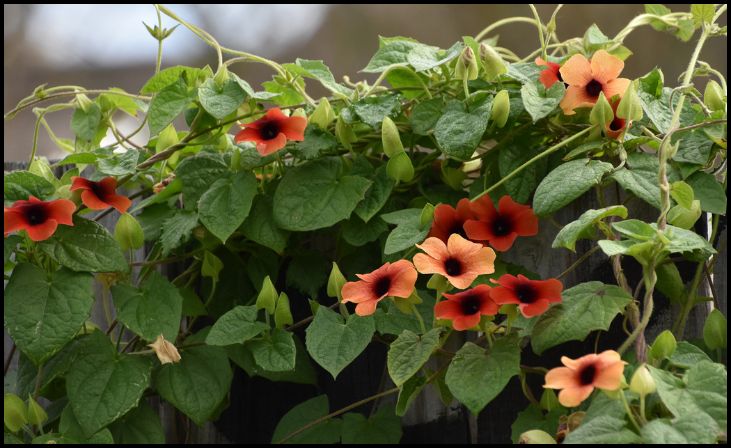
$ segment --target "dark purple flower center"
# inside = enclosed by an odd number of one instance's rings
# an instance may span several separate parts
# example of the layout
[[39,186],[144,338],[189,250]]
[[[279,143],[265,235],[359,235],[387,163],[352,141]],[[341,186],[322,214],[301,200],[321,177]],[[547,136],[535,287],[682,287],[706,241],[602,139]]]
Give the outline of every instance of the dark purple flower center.
[[609,124],[609,129],[613,131],[618,131],[622,129],[625,125],[625,120],[624,120],[620,118],[616,118]]
[[537,296],[535,288],[531,284],[525,283],[524,284],[520,284],[515,287],[514,291],[518,299],[521,303],[530,304],[537,300]]
[[594,364],[589,364],[581,369],[579,373],[579,380],[582,386],[590,385],[593,384],[597,371]]
[[462,273],[463,269],[462,262],[457,259],[449,257],[444,263],[446,273],[450,276],[458,276]]
[[262,139],[267,140],[271,140],[277,137],[281,131],[279,124],[275,121],[269,121],[260,126],[259,131]]
[[556,72],[556,74],[558,81],[563,82],[563,80],[562,76],[560,72],[561,71],[557,69]]
[[598,97],[600,92],[602,92],[602,84],[598,81],[594,79],[592,79],[585,87],[587,95],[593,98]]
[[391,277],[385,276],[377,280],[374,284],[374,293],[379,297],[383,296],[383,295],[388,293],[391,285]]
[[107,194],[104,188],[101,184],[102,183],[94,182],[89,182],[91,190],[100,200],[106,202],[106,198]]
[[495,236],[503,236],[508,234],[512,232],[513,223],[508,217],[499,215],[492,223],[492,231]]
[[462,299],[460,303],[462,314],[466,316],[473,315],[479,312],[481,303],[480,297],[477,295],[471,295]]
[[25,207],[24,215],[28,223],[33,226],[43,224],[48,218],[48,214],[45,206],[41,204],[33,204]]
[[455,221],[452,227],[449,231],[449,235],[454,234],[458,234],[464,238],[467,239],[466,233],[464,230],[463,224],[465,224],[461,221]]

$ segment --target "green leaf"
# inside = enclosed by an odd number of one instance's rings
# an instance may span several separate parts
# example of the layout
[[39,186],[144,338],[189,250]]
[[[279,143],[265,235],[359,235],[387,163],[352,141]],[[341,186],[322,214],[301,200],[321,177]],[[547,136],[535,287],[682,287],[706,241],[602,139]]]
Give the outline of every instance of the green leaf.
[[712,350],[726,348],[727,344],[727,322],[725,317],[718,309],[714,309],[707,317],[703,328],[703,337],[706,347]]
[[248,345],[250,349],[257,366],[269,372],[279,372],[290,371],[295,368],[296,354],[296,347],[294,342],[292,333],[281,329],[273,329],[268,338],[266,335],[263,339],[251,341]]
[[705,361],[701,361],[689,367],[682,380],[677,378],[668,372],[648,366],[656,382],[657,391],[663,403],[675,417],[682,418],[705,414],[709,415],[717,424],[721,431],[725,433],[727,429],[727,371],[724,365]]
[[[529,203],[532,194],[546,173],[547,161],[545,158],[531,164],[518,175],[506,181],[504,185],[508,193],[514,201],[523,204]],[[510,141],[508,145],[502,147],[498,154],[498,165],[500,176],[505,177],[532,158],[545,149],[528,140],[515,139]]]
[[313,321],[306,330],[306,347],[312,358],[335,378],[348,365],[368,346],[375,331],[374,321],[372,317],[362,317],[355,315],[350,315],[345,323],[342,316],[324,307],[319,307]]
[[[272,438],[272,443],[280,443],[292,433],[317,419],[325,416],[330,412],[327,395],[321,395],[304,402],[294,407],[281,418],[274,431]],[[288,439],[283,443],[298,444],[329,444],[336,443],[340,440],[342,420],[336,418],[326,420],[305,430],[293,437]]]
[[287,172],[275,192],[273,204],[274,219],[282,229],[297,231],[306,231],[328,227],[348,217],[363,198],[372,181],[359,176],[343,175],[342,161],[338,158],[325,158],[312,161],[296,167]]
[[310,297],[318,297],[319,290],[326,284],[331,267],[331,265],[328,261],[321,253],[312,251],[303,251],[303,252],[295,254],[287,270],[286,279],[286,285],[297,289]]
[[[382,306],[377,309],[374,315],[376,330],[382,334],[391,334],[398,337],[405,329],[416,333],[420,332],[420,324],[414,314],[405,314],[399,310],[395,305],[391,304],[385,312]],[[420,314],[427,328],[432,327],[432,324],[434,315],[433,311],[435,302],[434,297],[419,290],[419,295],[423,300],[423,302],[415,305],[417,310]]]
[[690,10],[692,14],[695,27],[699,27],[705,24],[710,24],[712,21],[715,14],[715,6],[712,4],[692,4]]
[[64,436],[62,437],[76,440],[84,444],[113,444],[114,441],[110,430],[105,428],[89,437],[85,435],[74,414],[71,405],[67,405],[61,414],[58,431]]
[[663,263],[656,267],[657,280],[656,284],[656,288],[673,302],[680,304],[683,302],[685,295],[685,286],[678,269],[675,263]]
[[481,140],[487,125],[487,121],[477,115],[459,111],[451,110],[442,115],[437,122],[434,129],[434,135],[441,150],[445,155],[454,159],[462,161],[470,159]]
[[564,97],[566,90],[563,84],[559,82],[555,83],[551,88],[547,89],[539,82],[535,81],[523,84],[521,91],[521,95],[523,102],[524,108],[528,111],[532,118],[534,123],[547,116],[554,111]]
[[392,342],[389,348],[387,359],[387,366],[389,374],[396,386],[400,386],[420,370],[432,354],[439,344],[440,328],[434,328],[422,336],[408,330],[404,330],[395,341]]
[[227,352],[231,360],[244,370],[249,377],[259,376],[274,382],[289,382],[299,384],[306,384],[317,385],[317,375],[314,369],[304,346],[297,337],[295,337],[296,357],[294,370],[282,372],[273,372],[265,370],[256,364],[248,344],[238,344],[226,347]]
[[141,93],[146,94],[156,93],[179,80],[182,76],[187,75],[190,79],[197,77],[202,70],[197,68],[182,66],[174,66],[162,70],[147,81],[140,91]]
[[115,443],[120,444],[161,444],[165,443],[165,436],[163,428],[160,421],[160,417],[155,410],[144,401],[141,401],[138,407],[130,411],[124,416],[110,425],[109,428],[112,433]]
[[186,209],[192,209],[196,207],[201,197],[209,188],[213,184],[223,176],[228,171],[228,167],[219,154],[199,153],[198,155],[182,160],[176,169],[176,178],[181,180],[183,184],[182,189]]
[[563,292],[561,303],[553,306],[546,313],[539,317],[532,332],[531,343],[534,351],[539,354],[550,348],[567,341],[584,339],[594,330],[608,330],[612,321],[632,299],[624,290],[616,286],[594,281],[580,284]]
[[408,59],[409,53],[417,47],[421,47],[420,53],[424,53],[424,49],[435,48],[428,46],[407,38],[386,38],[380,37],[379,48],[362,72],[369,73],[380,73],[395,67],[408,65]]
[[[4,241],[4,264],[7,265],[11,261],[10,258],[17,248],[18,244],[19,244],[23,241],[23,237],[16,234],[5,236]],[[5,272],[9,271],[6,265]]]
[[[715,250],[705,238],[692,231],[669,225],[667,225],[663,235],[671,242],[664,247],[671,253],[698,251],[701,256],[705,258],[716,252]],[[651,224],[653,229],[657,228],[656,223]]]
[[[384,249],[384,254],[389,255],[407,249],[411,248],[416,244],[423,242],[429,232],[429,228],[422,228],[420,221],[422,209],[406,209],[399,211],[381,215],[381,219],[387,222],[398,224],[396,228],[390,232],[387,238]],[[397,221],[391,218],[398,216],[404,216]]]
[[649,154],[638,153],[634,153],[629,155],[627,162],[628,168],[624,167],[614,172],[611,176],[614,179],[626,190],[630,191],[636,196],[658,209],[660,208],[660,190],[657,183],[659,164],[656,157]]
[[584,47],[587,51],[592,52],[606,47],[613,42],[610,38],[603,33],[596,24],[592,24],[585,33],[583,37],[583,41]]
[[564,440],[563,444],[627,444],[638,443],[640,440],[639,436],[627,428],[627,422],[622,418],[607,415],[597,417],[581,424],[578,428],[570,432]]
[[701,209],[706,212],[717,214],[725,215],[726,211],[727,198],[723,186],[717,181],[713,175],[698,171],[685,180],[693,188],[694,194],[696,199],[700,200],[701,204]]
[[351,109],[363,122],[375,129],[379,127],[384,118],[388,116],[393,117],[400,113],[402,105],[398,95],[382,95],[378,96],[369,96],[358,101],[352,104]]
[[560,165],[548,174],[541,182],[536,190],[533,201],[533,207],[536,214],[540,216],[544,216],[559,210],[581,196],[592,187],[600,183],[604,175],[611,171],[614,167],[609,163],[586,159],[578,159]]
[[552,244],[552,248],[556,248],[563,247],[575,252],[575,245],[577,240],[582,239],[593,239],[597,237],[596,225],[603,219],[612,216],[627,217],[627,211],[626,207],[619,205],[598,209],[590,209],[583,213],[577,220],[573,221],[562,228],[556,236]]
[[182,210],[176,210],[173,216],[164,220],[160,237],[160,241],[163,255],[166,255],[187,241],[190,237],[193,230],[198,224],[198,214],[192,211]]
[[714,143],[705,133],[703,129],[695,129],[690,131],[675,133],[671,141],[672,145],[679,142],[678,150],[673,157],[675,161],[701,165],[707,164],[712,151]]
[[671,196],[677,204],[689,209],[692,207],[692,203],[694,199],[694,193],[692,187],[684,181],[676,181],[671,184],[671,188],[670,192]]
[[514,337],[504,337],[497,340],[489,351],[472,343],[468,342],[459,350],[449,366],[446,376],[446,383],[455,398],[466,406],[473,414],[477,414],[502,391],[512,377],[520,373],[520,348],[518,339]]
[[559,418],[566,413],[566,410],[561,408],[552,410],[544,415],[540,407],[531,403],[526,409],[520,412],[511,427],[511,439],[514,444],[518,442],[521,434],[529,430],[539,429],[551,434],[556,434],[559,426]]
[[117,313],[117,318],[132,331],[140,336],[143,340],[154,341],[161,333],[168,341],[174,341],[178,333],[182,311],[182,298],[176,287],[156,271],[152,271],[138,290],[130,285],[118,284],[112,287],[112,293]]
[[397,416],[402,417],[406,414],[410,406],[422,391],[426,385],[426,379],[422,376],[418,375],[414,376],[401,386],[398,394],[395,412]]
[[304,141],[298,142],[292,152],[302,159],[308,160],[317,158],[331,152],[338,147],[338,143],[336,137],[329,132],[315,127],[310,126],[305,129],[305,137]]
[[215,323],[206,337],[206,343],[209,345],[224,346],[238,343],[242,343],[260,334],[264,329],[268,328],[266,324],[257,321],[257,311],[255,306],[237,306],[220,317]]
[[526,63],[517,63],[509,64],[507,74],[505,75],[518,81],[522,84],[534,84],[539,77],[541,72],[544,70],[544,67],[538,65],[533,62],[528,62]]
[[368,418],[359,413],[348,413],[343,416],[342,431],[342,444],[398,444],[402,436],[401,419],[395,415],[393,407],[389,406],[382,406],[373,415]]
[[93,221],[74,216],[73,218],[74,226],[59,226],[52,237],[39,243],[39,249],[62,265],[76,271],[101,272],[126,272],[129,268],[123,253],[113,236],[101,225]]
[[352,89],[344,86],[336,82],[332,73],[328,67],[324,64],[322,60],[310,60],[297,58],[295,62],[297,66],[301,67],[304,71],[303,76],[318,80],[324,87],[331,91],[331,92],[349,96],[353,93]]
[[649,224],[637,219],[630,219],[612,223],[612,228],[625,237],[636,240],[643,241],[653,240],[657,235],[656,230]]
[[201,197],[198,204],[200,221],[207,229],[224,243],[243,222],[249,214],[253,199],[257,191],[257,182],[252,172],[237,172],[213,182],[210,187]]
[[119,93],[104,93],[99,95],[98,100],[103,112],[110,112],[117,109],[123,111],[132,117],[136,117],[137,111],[146,109],[146,104],[140,100],[124,95],[126,92],[119,88],[113,87],[108,90],[110,91]]
[[385,167],[381,166],[376,170],[375,174],[372,178],[373,182],[370,187],[366,190],[364,199],[358,204],[354,211],[364,222],[369,222],[373,216],[379,212],[390,196],[395,183],[387,174]]
[[718,436],[718,426],[712,418],[706,414],[699,414],[695,415],[685,415],[679,418],[673,420],[667,419],[656,419],[651,421],[641,428],[641,433],[644,443],[653,444],[716,444]]
[[214,117],[219,120],[236,111],[246,98],[246,93],[234,79],[228,79],[220,89],[216,84],[213,78],[210,78],[198,88],[198,98],[203,108]]
[[110,176],[122,176],[135,173],[140,153],[134,149],[129,149],[121,153],[111,152],[108,157],[102,158],[97,161],[97,169],[100,174]]
[[32,264],[22,263],[16,266],[10,279],[5,288],[4,313],[4,324],[10,336],[21,351],[37,364],[49,358],[71,340],[89,316],[94,300],[92,288],[93,278],[90,274],[73,272],[63,267],[50,275]]
[[412,109],[411,116],[409,117],[412,130],[414,134],[423,135],[427,135],[433,130],[442,114],[444,113],[444,100],[441,98],[433,98],[416,104]]
[[184,111],[186,107],[195,97],[195,91],[190,91],[184,79],[180,78],[163,88],[151,101],[148,112],[148,123],[150,132],[150,136],[154,136],[164,129],[179,115]]
[[[673,108],[677,107],[680,95],[672,95],[672,88],[663,87],[662,73],[657,69],[640,79],[640,89],[637,93],[642,103],[643,110],[657,130],[661,133],[667,133],[672,119],[673,112],[670,107],[670,98],[673,97]],[[680,122],[682,126],[693,124],[695,112],[694,113],[688,102],[685,102],[681,114]]]
[[284,251],[290,233],[281,229],[276,225],[273,215],[273,199],[269,196],[257,196],[251,211],[241,227],[242,232],[245,237],[261,245],[269,248],[280,254]]
[[162,365],[156,372],[154,376],[154,387],[161,397],[192,419],[196,424],[201,425],[214,414],[220,404],[228,394],[233,374],[225,351],[221,347],[203,346],[198,346],[182,350],[180,362]]
[[47,200],[55,193],[56,189],[49,181],[42,177],[27,171],[15,171],[4,174],[4,200],[7,202],[13,202],[19,200],[29,200],[29,196],[34,196],[42,200]]
[[135,407],[149,384],[152,364],[148,358],[117,353],[114,346],[107,336],[96,330],[82,341],[79,355],[66,377],[66,388],[69,400],[75,416],[85,436],[91,436]]
[[92,102],[86,111],[81,108],[76,108],[74,111],[71,122],[71,129],[78,138],[85,141],[90,141],[94,139],[101,123],[101,109],[98,104]]
[[687,369],[703,361],[711,361],[710,357],[701,349],[691,343],[684,341],[679,341],[676,348],[670,358],[670,364]]
[[357,247],[363,246],[368,243],[377,240],[382,234],[388,230],[387,224],[382,219],[374,219],[367,223],[363,221],[359,217],[355,216],[343,223],[342,228],[343,231],[342,236],[347,243]]

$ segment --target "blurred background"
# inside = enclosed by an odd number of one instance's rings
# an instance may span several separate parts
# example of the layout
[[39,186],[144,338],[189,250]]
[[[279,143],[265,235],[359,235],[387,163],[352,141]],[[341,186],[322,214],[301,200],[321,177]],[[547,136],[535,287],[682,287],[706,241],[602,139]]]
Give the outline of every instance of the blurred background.
[[[473,35],[497,20],[515,15],[530,16],[530,9],[524,5],[308,5],[169,5],[170,9],[184,19],[208,31],[224,46],[253,53],[282,62],[292,62],[296,57],[325,60],[339,81],[346,73],[353,81],[376,78],[359,72],[378,48],[378,36],[406,35],[425,43],[447,48],[464,35]],[[152,5],[12,5],[4,4],[4,112],[11,110],[20,99],[31,94],[36,86],[46,83],[51,86],[72,84],[94,89],[116,86],[135,93],[154,72],[157,43],[144,28],[143,21],[151,26],[158,22]],[[627,60],[623,76],[635,79],[658,65],[664,70],[667,84],[674,85],[687,64],[695,41],[684,43],[667,33],[660,33],[647,26],[636,30],[624,42],[635,53]],[[566,5],[558,15],[558,36],[561,40],[582,35],[593,22],[607,35],[614,36],[635,16],[643,12],[643,5]],[[163,68],[180,64],[194,66],[215,65],[215,52],[181,25],[164,43]],[[25,160],[30,154],[35,118],[30,110],[24,110],[14,120],[4,122],[4,161]],[[500,45],[509,48],[522,57],[539,47],[538,34],[530,24],[513,24],[497,30]],[[727,74],[727,39],[714,38],[705,46],[700,58]],[[269,79],[273,73],[264,66],[255,64],[237,64],[232,69],[253,85]],[[46,115],[49,123],[59,137],[72,138],[69,122],[71,111]],[[41,129],[38,154],[57,159],[64,155]],[[125,133],[138,127],[134,119],[118,114],[120,130]],[[542,20],[547,22],[556,5],[536,5]],[[689,11],[689,5],[671,5],[673,11]],[[171,27],[175,23],[163,15],[163,27]],[[146,142],[146,135],[141,133],[136,141]]]

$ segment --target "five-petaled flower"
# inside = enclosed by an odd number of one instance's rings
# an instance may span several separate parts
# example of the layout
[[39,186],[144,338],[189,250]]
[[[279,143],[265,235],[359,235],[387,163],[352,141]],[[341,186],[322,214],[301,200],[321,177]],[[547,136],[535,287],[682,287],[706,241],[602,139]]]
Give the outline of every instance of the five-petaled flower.
[[31,195],[28,200],[17,200],[10,208],[4,207],[4,234],[19,230],[25,230],[33,241],[41,241],[50,238],[57,229],[58,224],[73,226],[72,216],[77,206],[72,201],[61,199],[49,201],[42,201]]
[[360,281],[346,282],[342,289],[342,301],[356,303],[355,313],[361,316],[365,316],[373,314],[379,301],[388,296],[407,298],[413,293],[418,275],[412,263],[406,260],[400,260],[393,263],[386,263],[371,273],[365,274],[356,274]]
[[474,288],[453,294],[444,294],[445,300],[435,304],[435,318],[452,320],[453,328],[458,331],[462,331],[476,326],[480,321],[482,315],[495,315],[498,311],[498,305],[494,302],[490,296],[490,286],[481,283]]
[[623,61],[602,49],[595,53],[590,61],[580,54],[573,55],[560,69],[560,73],[563,79],[569,86],[560,105],[565,115],[571,115],[575,113],[574,109],[582,107],[590,107],[595,104],[601,91],[608,100],[617,95],[622,96],[630,83],[629,79],[618,77],[624,67]]
[[96,210],[101,210],[113,207],[121,213],[125,213],[131,204],[131,200],[125,196],[116,193],[116,189],[117,183],[115,178],[111,177],[107,177],[98,182],[91,181],[82,177],[72,177],[72,184],[70,188],[71,191],[81,190],[81,200],[89,209]]
[[546,374],[544,388],[562,389],[558,396],[560,403],[566,407],[576,407],[591,394],[595,387],[601,389],[612,391],[619,389],[622,383],[624,366],[626,362],[622,361],[618,352],[612,350],[608,350],[598,354],[590,354],[574,360],[564,356],[560,360],[567,367],[559,367],[552,369]]
[[493,280],[493,282],[499,284],[490,291],[492,299],[499,305],[506,304],[517,304],[522,314],[527,318],[542,314],[548,309],[550,303],[561,302],[561,294],[563,287],[562,283],[556,279],[540,280],[531,280],[521,274],[516,277],[510,274],[504,274],[497,281]]
[[498,209],[495,208],[492,201],[487,194],[472,202],[472,210],[476,218],[468,220],[463,225],[470,240],[481,241],[487,241],[491,247],[498,251],[506,251],[511,247],[518,236],[535,236],[538,232],[538,219],[529,206],[518,204],[508,196],[502,196],[498,203]]
[[534,61],[536,65],[547,67],[539,74],[539,79],[546,89],[550,88],[557,82],[564,82],[560,72],[560,65],[556,63],[544,60],[538,56]]
[[418,254],[413,257],[414,264],[419,272],[426,274],[439,274],[445,276],[452,285],[459,289],[466,289],[480,275],[493,273],[495,270],[494,263],[496,255],[492,249],[467,240],[458,234],[452,234],[449,238],[447,244],[438,238],[434,237],[427,238],[421,245],[415,245],[427,253]]
[[262,118],[250,123],[242,124],[242,129],[235,137],[235,142],[251,141],[257,144],[256,148],[260,155],[265,156],[274,153],[283,148],[286,144],[287,140],[304,141],[304,131],[307,125],[307,120],[305,117],[295,116],[289,117],[283,114],[279,108],[271,108]]
[[458,234],[465,238],[467,238],[463,225],[466,221],[474,217],[471,207],[470,199],[464,198],[458,202],[456,209],[448,204],[440,204],[435,208],[433,222],[428,236],[438,238],[446,243],[452,234]]

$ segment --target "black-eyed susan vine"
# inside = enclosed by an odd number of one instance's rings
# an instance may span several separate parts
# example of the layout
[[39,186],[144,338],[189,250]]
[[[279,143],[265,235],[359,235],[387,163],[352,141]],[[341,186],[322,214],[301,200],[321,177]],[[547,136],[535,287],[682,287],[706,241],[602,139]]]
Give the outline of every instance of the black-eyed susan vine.
[[[611,39],[593,24],[582,38],[558,39],[559,6],[546,24],[531,5],[531,16],[503,19],[445,49],[401,37],[384,37],[362,72],[377,74],[375,82],[336,79],[324,61],[299,59],[284,64],[220,45],[213,36],[158,4],[157,13],[174,19],[216,51],[216,67],[162,66],[162,46],[173,29],[147,28],[160,45],[154,74],[135,94],[118,89],[90,90],[75,86],[41,86],[5,115],[6,121],[32,108],[38,119],[28,169],[4,174],[5,291],[4,326],[15,345],[18,369],[6,369],[5,442],[156,443],[165,441],[159,417],[143,397],[158,395],[197,425],[218,417],[229,393],[233,366],[274,381],[315,384],[314,364],[336,377],[371,344],[388,344],[386,369],[394,385],[356,403],[363,405],[390,394],[399,394],[398,403],[365,417],[346,408],[330,411],[325,395],[304,402],[285,415],[272,436],[272,442],[399,442],[399,419],[425,384],[436,383],[473,413],[480,413],[514,376],[545,375],[540,400],[525,386],[528,407],[513,424],[514,441],[555,443],[718,442],[726,439],[726,318],[716,309],[707,317],[702,340],[682,340],[689,312],[706,300],[697,290],[716,260],[720,217],[725,217],[727,83],[721,72],[700,60],[705,42],[727,36],[718,22],[727,5],[693,5],[688,13],[652,4]],[[593,246],[554,279],[504,261],[504,253],[519,250],[515,240],[533,238],[554,214],[593,190],[602,208],[581,211],[561,226],[549,251],[576,250],[576,241],[588,238]],[[635,80],[620,77],[632,57],[623,40],[641,25],[668,32],[695,49],[679,83],[665,80],[660,67]],[[569,341],[582,340],[624,318],[625,342],[557,365],[527,366],[520,361],[525,350],[538,354]],[[523,58],[500,46],[495,30],[520,21],[535,24],[542,47]],[[616,281],[567,284],[561,280],[597,250],[609,257]],[[680,309],[675,322],[650,343],[645,334],[659,293]],[[272,79],[255,88],[235,73],[237,63],[263,63],[274,71]],[[67,156],[54,164],[35,156],[41,124]],[[57,139],[44,117],[69,109],[75,141]],[[100,290],[107,322],[90,323],[95,286]],[[116,125],[119,112],[137,118],[140,128],[126,136]],[[643,267],[640,283],[631,284],[622,270],[629,257]],[[185,265],[178,276],[165,279],[156,268],[174,262]],[[120,218],[113,233],[96,222],[111,213]],[[460,341],[465,332],[475,334],[454,353],[444,348],[446,341]],[[331,93],[316,100],[306,90],[314,81]],[[693,263],[695,276],[683,280],[676,265]],[[656,221],[639,220],[638,209],[654,209]],[[146,127],[151,136],[145,145],[130,140]],[[144,261],[132,252],[147,243]],[[115,137],[115,145],[99,146],[106,135]],[[708,233],[696,233],[700,221],[708,222]],[[68,169],[59,179],[52,169],[62,165]],[[367,418],[379,431],[362,431]]]

